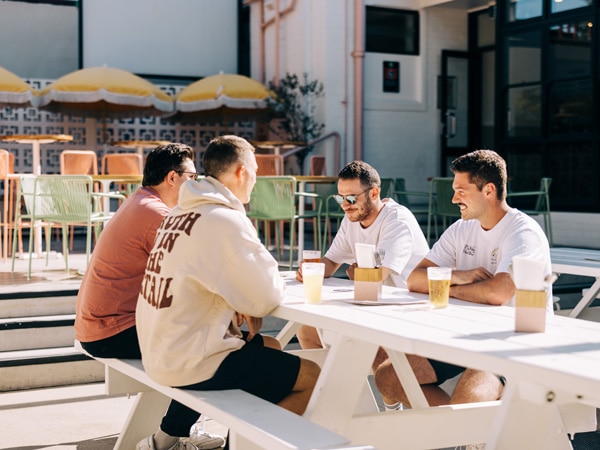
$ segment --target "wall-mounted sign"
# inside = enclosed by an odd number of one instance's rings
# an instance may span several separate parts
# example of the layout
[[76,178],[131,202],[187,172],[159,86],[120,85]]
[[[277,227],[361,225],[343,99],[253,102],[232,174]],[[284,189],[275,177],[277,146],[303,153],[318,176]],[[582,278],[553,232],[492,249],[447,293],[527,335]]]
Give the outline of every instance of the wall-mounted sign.
[[399,65],[399,61],[383,61],[383,92],[391,92],[398,93],[400,92]]

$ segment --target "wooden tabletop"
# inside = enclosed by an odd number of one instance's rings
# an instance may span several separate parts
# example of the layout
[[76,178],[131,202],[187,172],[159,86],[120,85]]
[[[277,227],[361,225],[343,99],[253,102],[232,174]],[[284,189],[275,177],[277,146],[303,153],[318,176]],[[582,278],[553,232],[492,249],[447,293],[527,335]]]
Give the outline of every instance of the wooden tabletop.
[[1,141],[22,143],[29,143],[38,142],[43,144],[48,143],[59,141],[64,141],[64,142],[73,140],[73,136],[64,134],[42,134],[38,135],[17,135],[1,136],[0,139]]
[[132,140],[128,141],[117,141],[110,144],[114,146],[119,146],[128,148],[147,147],[157,147],[162,145],[166,145],[171,143],[171,141],[159,140]]

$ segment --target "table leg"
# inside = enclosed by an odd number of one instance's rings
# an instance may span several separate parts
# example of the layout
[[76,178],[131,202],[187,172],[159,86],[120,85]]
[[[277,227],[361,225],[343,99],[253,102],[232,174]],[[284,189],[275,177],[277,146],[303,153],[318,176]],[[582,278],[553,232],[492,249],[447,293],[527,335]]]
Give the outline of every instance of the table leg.
[[570,450],[572,447],[567,436],[560,413],[556,404],[547,400],[546,391],[542,386],[535,386],[530,383],[511,381],[507,385],[502,397],[501,407],[492,428],[490,436],[486,444],[486,449],[512,449],[520,448],[554,450]]
[[40,147],[40,143],[36,140],[32,141],[32,173],[37,176],[37,175],[41,175],[41,168]]
[[[41,175],[40,143],[34,140],[32,143],[32,173],[37,176]],[[37,254],[38,258],[42,258],[42,228],[40,224],[36,224],[34,234],[34,252]]]
[[[304,219],[299,219],[298,222],[298,266],[300,266],[303,257],[304,243]],[[304,197],[299,197],[299,206],[298,211],[300,216],[304,215],[305,207],[305,201]],[[305,188],[306,182],[300,181],[298,185],[299,192],[304,192]],[[290,243],[290,251],[292,251],[292,247],[293,243]]]
[[587,291],[568,316],[577,318],[583,310],[590,305],[600,292],[600,278],[596,278],[595,282],[593,284]]
[[[106,194],[107,193],[108,193],[110,188],[111,180],[101,180],[100,182],[102,189],[102,193]],[[104,197],[102,201],[103,201],[103,212],[106,214],[110,212],[110,198],[106,197]]]
[[305,414],[309,419],[339,433],[343,434],[351,420],[363,393],[367,377],[371,370],[370,366],[379,345],[359,341],[345,336],[337,335],[334,339],[314,390]]

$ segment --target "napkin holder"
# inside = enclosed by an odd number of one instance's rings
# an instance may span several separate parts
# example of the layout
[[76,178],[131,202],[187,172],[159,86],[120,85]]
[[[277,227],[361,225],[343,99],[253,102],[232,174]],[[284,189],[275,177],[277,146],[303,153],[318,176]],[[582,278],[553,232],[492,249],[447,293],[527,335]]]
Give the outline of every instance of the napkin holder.
[[354,269],[354,300],[362,300],[379,301],[382,296],[382,286],[383,282],[382,269],[381,267],[375,268],[362,268],[358,267]]
[[545,332],[546,316],[546,297],[547,295],[545,290],[531,290],[517,289],[515,301],[515,331],[520,332]]

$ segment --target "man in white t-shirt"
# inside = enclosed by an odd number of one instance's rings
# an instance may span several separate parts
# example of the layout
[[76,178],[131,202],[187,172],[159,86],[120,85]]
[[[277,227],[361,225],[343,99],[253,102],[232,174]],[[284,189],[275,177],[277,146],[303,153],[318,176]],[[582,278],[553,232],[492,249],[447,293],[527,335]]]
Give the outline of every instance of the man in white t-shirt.
[[[509,273],[513,257],[518,256],[536,259],[544,262],[546,274],[551,274],[551,264],[548,240],[538,223],[525,214],[508,206],[506,199],[507,174],[505,161],[496,153],[490,150],[478,150],[462,156],[452,162],[454,196],[452,200],[461,211],[461,218],[447,229],[429,253],[417,266],[408,278],[408,289],[428,294],[427,267],[434,266],[453,267],[449,296],[471,302],[494,305],[512,305],[516,288]],[[407,355],[412,368],[430,404],[434,405],[499,400],[505,379],[497,374],[461,367],[412,355]],[[375,381],[387,404],[409,403],[390,361],[385,359],[375,370]],[[439,384],[462,373],[451,397],[439,388]],[[547,312],[552,315],[552,287],[547,289]]]
[[[362,161],[352,161],[339,172],[337,201],[345,214],[330,248],[322,259],[325,264],[325,277],[331,277],[343,263],[350,264],[346,272],[349,278],[353,280],[356,264],[355,243],[373,244],[383,256],[382,264],[383,284],[400,287],[406,287],[406,279],[413,269],[429,251],[429,247],[422,231],[414,215],[405,207],[397,203],[392,199],[380,199],[381,181],[378,172],[370,165]],[[320,348],[322,345],[315,328],[304,326],[296,333],[302,348]],[[302,282],[302,274],[300,268],[297,273],[297,279]]]

